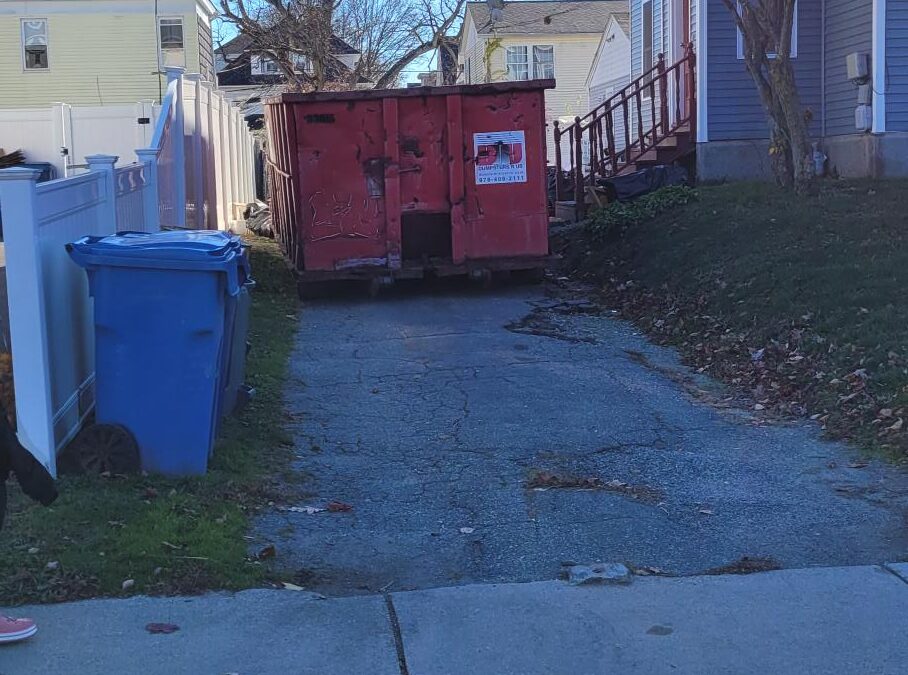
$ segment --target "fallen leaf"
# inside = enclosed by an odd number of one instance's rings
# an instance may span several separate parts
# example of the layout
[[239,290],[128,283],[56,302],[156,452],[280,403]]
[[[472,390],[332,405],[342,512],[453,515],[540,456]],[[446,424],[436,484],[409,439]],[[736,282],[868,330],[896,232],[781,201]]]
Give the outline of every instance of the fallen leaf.
[[39,553],[40,549],[36,547],[32,547],[28,549],[28,553],[33,555]]
[[274,544],[268,544],[259,550],[256,556],[258,560],[262,560],[275,557],[276,555],[276,548]]
[[754,405],[753,409],[757,411],[761,411],[765,409],[765,406],[761,404],[758,403]]
[[701,514],[708,515],[712,515],[714,514],[713,510],[705,508],[701,508],[698,512]]
[[904,419],[900,418],[898,420],[889,427],[888,426],[888,430],[893,431],[900,431],[903,425],[903,420]]
[[855,468],[855,469],[867,467],[869,464],[869,462],[861,460],[857,460],[851,462],[848,464],[849,468]]
[[353,507],[346,503],[338,501],[332,501],[327,504],[327,512],[345,512],[352,511]]
[[888,408],[884,408],[879,411],[879,417],[883,418],[887,418],[892,417],[893,413],[893,410]]
[[49,571],[54,571],[58,569],[59,567],[59,562],[57,561],[51,561],[46,564],[45,569]]
[[142,498],[148,500],[157,498],[158,494],[157,490],[152,487],[146,487],[143,494]]
[[178,546],[171,543],[167,541],[162,541],[161,543],[163,547],[164,546],[173,550],[180,550],[183,548],[180,546]]
[[145,628],[148,632],[154,634],[172,634],[180,629],[178,625],[170,623],[148,623]]
[[132,579],[127,579],[122,582],[121,587],[124,591],[128,590],[134,587],[135,583],[136,582]]
[[297,592],[306,590],[302,587],[288,582],[282,582],[282,587],[286,590],[295,591]]
[[472,534],[475,530],[475,528],[469,527],[461,527],[459,531],[463,534]]

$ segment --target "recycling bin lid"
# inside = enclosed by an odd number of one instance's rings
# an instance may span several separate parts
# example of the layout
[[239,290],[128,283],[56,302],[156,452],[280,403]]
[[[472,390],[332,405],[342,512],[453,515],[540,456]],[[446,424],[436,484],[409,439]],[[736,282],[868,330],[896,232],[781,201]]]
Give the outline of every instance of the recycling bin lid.
[[102,237],[86,236],[72,243],[71,248],[83,254],[108,257],[112,256],[137,259],[164,261],[179,261],[186,260],[207,261],[228,257],[242,248],[242,243],[239,237],[216,231],[163,231],[154,233],[124,232]]
[[249,277],[248,262],[243,252],[244,246],[239,237],[215,231],[184,231],[180,230],[151,233],[125,232],[102,237],[86,236],[66,245],[67,250],[74,262],[85,268],[95,268],[100,266],[150,268],[162,270],[177,269],[222,272],[227,274],[227,290],[230,295],[236,295]]

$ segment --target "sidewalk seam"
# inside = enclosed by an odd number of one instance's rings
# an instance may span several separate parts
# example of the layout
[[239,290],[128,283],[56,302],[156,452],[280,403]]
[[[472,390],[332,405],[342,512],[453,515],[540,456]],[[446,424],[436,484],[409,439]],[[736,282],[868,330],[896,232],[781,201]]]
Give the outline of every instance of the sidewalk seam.
[[891,568],[889,567],[889,563],[884,563],[880,565],[884,570],[896,578],[904,584],[908,585],[908,581],[900,574]]
[[399,619],[390,593],[385,593],[384,597],[395,645],[400,675],[409,675],[409,671],[406,659]]

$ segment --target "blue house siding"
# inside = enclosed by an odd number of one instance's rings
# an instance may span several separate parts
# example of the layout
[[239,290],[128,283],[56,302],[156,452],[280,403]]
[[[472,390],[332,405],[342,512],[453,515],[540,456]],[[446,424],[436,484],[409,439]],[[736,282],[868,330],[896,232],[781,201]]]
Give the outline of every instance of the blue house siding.
[[886,45],[886,131],[908,131],[908,2],[894,2],[890,0],[887,4]]
[[857,102],[857,89],[853,83],[847,79],[846,56],[853,52],[864,52],[869,54],[872,49],[872,0],[826,0],[826,73],[826,134],[830,136],[859,133],[855,128],[855,118],[854,113]]
[[[728,9],[720,1],[707,2],[708,59],[707,63],[708,93],[707,109],[710,141],[766,139],[768,134],[766,120],[754,83],[743,62],[737,58],[737,31]],[[798,54],[795,67],[802,105],[813,112],[812,134],[818,134],[820,129],[821,100],[822,0],[798,0]]]
[[[635,79],[642,74],[642,5],[644,4],[642,0],[631,0],[630,10],[631,14],[631,80]],[[653,36],[654,64],[659,53],[665,52],[668,36],[668,0],[652,0],[653,8]]]

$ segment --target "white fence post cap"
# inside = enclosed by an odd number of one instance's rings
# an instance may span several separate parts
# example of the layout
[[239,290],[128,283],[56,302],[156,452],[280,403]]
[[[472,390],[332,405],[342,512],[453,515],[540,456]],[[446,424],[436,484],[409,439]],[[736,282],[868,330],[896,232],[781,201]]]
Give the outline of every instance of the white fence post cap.
[[101,166],[107,165],[112,166],[117,162],[119,158],[118,156],[101,154],[86,155],[85,158],[86,162],[91,166],[96,165]]
[[40,176],[42,172],[40,169],[25,167],[11,167],[4,169],[0,169],[0,180],[12,181],[25,180],[29,180],[36,181]]
[[185,72],[185,68],[181,67],[166,67],[165,70],[168,84],[172,81],[180,78]]

